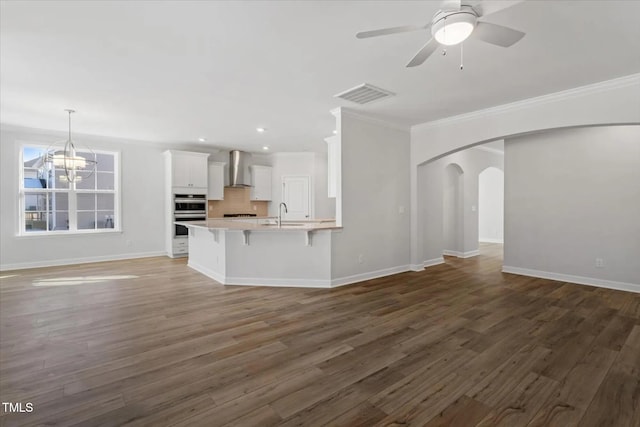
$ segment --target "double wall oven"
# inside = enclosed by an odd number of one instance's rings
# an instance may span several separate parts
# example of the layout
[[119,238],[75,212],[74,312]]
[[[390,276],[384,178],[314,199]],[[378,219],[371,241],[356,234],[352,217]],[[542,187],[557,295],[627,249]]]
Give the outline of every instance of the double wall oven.
[[[174,194],[174,222],[199,221],[206,220],[207,213],[206,210],[207,204],[206,195],[202,194]],[[188,229],[184,225],[176,224],[174,226],[174,237],[188,237]]]

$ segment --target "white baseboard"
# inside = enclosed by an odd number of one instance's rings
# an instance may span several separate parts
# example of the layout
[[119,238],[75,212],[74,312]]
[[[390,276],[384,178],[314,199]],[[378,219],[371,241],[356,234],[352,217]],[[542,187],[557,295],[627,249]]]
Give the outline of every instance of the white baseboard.
[[509,266],[502,266],[502,272],[533,277],[578,284],[605,288],[633,292],[640,293],[640,284],[612,281],[601,279],[570,275],[543,271]]
[[254,278],[232,277],[227,276],[192,261],[189,261],[188,266],[223,285],[252,286],[281,287],[323,288],[330,288],[331,284],[330,280],[295,278],[294,279],[288,278],[284,279],[272,278]]
[[409,266],[411,271],[420,271],[424,270],[425,266],[424,264],[410,264],[410,266]]
[[333,279],[319,279],[289,278],[285,279],[269,278],[239,277],[231,277],[223,275],[199,264],[189,261],[188,266],[221,284],[226,285],[251,286],[264,286],[285,287],[308,288],[333,288],[367,280],[376,279],[379,277],[389,276],[393,274],[403,273],[411,269],[409,265],[402,265],[397,267],[385,268],[381,270],[371,271]]
[[183,258],[188,257],[188,253],[175,254],[171,252],[167,252],[169,253],[164,253],[170,258]]
[[188,266],[222,284],[227,285],[250,286],[287,287],[314,288],[329,288],[341,286],[408,271],[410,270],[408,265],[401,266],[373,271],[345,277],[333,279],[280,278],[254,278],[230,277],[222,275],[210,269],[189,261]]
[[190,259],[186,265],[191,268],[212,279],[216,281],[221,284],[225,284],[225,276],[213,270],[195,262]]
[[403,265],[384,269],[338,278],[331,279],[331,287],[335,287],[342,286],[358,282],[369,280],[376,278],[387,276],[404,272],[411,270],[410,265]]
[[479,255],[479,250],[475,250],[471,251],[463,252],[448,250],[443,250],[443,255],[448,256],[454,256],[460,258],[468,258]]
[[504,244],[503,239],[488,238],[480,237],[479,240],[479,242],[484,243],[495,243]]
[[480,254],[479,250],[474,250],[462,253],[461,259],[462,258],[468,258],[472,257],[477,256]]
[[155,252],[133,253],[102,256],[88,257],[82,258],[62,259],[30,262],[9,264],[4,264],[0,265],[0,271],[17,270],[35,268],[49,267],[69,265],[90,263],[122,260],[144,258],[163,256],[167,255],[165,251],[153,251]]
[[313,279],[269,279],[259,278],[261,279],[251,278],[228,277],[226,281],[225,285],[250,286],[282,287],[313,288],[331,288],[331,280]]
[[432,266],[443,264],[445,262],[443,257],[439,257],[429,260],[425,260],[423,264],[423,267],[426,268]]
[[340,286],[386,276],[403,272],[409,271],[408,265],[384,269],[330,280],[326,279],[286,278],[254,278],[232,277],[226,276],[212,270],[197,263],[189,261],[188,266],[210,278],[224,285],[253,286],[286,287],[319,288],[328,288]]

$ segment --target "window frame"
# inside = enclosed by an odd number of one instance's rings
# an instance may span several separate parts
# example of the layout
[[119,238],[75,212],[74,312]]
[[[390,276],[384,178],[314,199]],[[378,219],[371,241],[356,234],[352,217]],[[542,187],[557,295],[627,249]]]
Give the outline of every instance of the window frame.
[[[75,183],[70,183],[68,188],[62,189],[24,188],[24,153],[25,147],[30,147],[45,150],[51,147],[51,144],[23,141],[18,144],[19,148],[18,163],[18,228],[17,237],[26,237],[56,236],[111,233],[122,233],[121,202],[121,171],[120,166],[121,150],[114,150],[90,149],[96,154],[113,155],[114,190],[82,189],[75,188]],[[63,230],[26,231],[27,212],[25,203],[27,194],[45,193],[49,194],[60,193],[68,193],[68,205],[69,229]],[[78,212],[77,199],[78,194],[113,194],[114,198],[113,221],[113,228],[77,229]],[[96,185],[98,171],[96,171]]]

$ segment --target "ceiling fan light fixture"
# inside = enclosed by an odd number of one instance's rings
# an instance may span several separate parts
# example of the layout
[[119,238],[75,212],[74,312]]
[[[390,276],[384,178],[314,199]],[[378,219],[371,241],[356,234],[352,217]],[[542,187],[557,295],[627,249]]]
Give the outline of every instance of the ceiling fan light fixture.
[[432,28],[432,34],[438,43],[449,46],[459,44],[468,38],[474,30],[477,20],[477,16],[473,13],[469,11],[461,11],[447,14],[441,13],[436,15]]

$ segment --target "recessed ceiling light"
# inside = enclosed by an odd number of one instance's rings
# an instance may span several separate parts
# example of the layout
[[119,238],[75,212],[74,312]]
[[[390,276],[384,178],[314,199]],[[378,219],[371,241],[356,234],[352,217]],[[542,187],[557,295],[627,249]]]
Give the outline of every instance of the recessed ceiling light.
[[263,150],[269,150],[269,146],[263,146],[263,148],[262,146]]
[[197,141],[202,142],[206,142],[206,138],[201,138],[203,137],[197,139],[199,140]]
[[337,130],[333,130],[333,134],[337,134],[338,133]]
[[257,127],[256,130],[257,132],[262,133],[266,131],[266,128],[261,127]]

